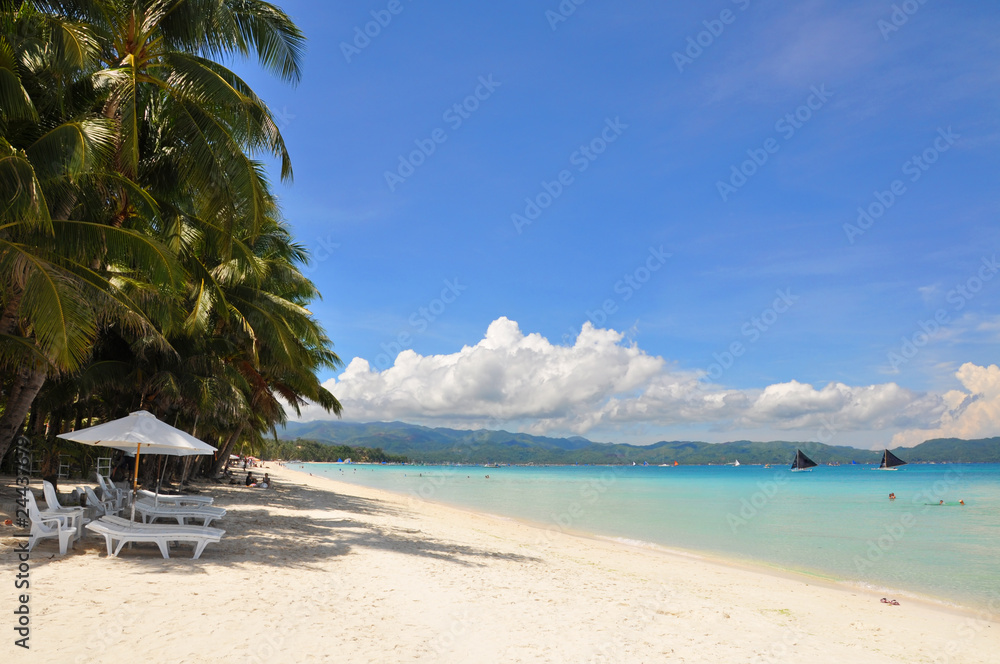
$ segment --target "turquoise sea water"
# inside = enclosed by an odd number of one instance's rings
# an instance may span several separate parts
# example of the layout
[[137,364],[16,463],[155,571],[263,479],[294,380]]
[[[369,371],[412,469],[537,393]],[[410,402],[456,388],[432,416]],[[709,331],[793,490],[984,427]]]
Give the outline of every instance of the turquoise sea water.
[[896,471],[874,471],[871,466],[818,467],[808,472],[792,473],[787,467],[733,466],[621,467],[589,466],[554,467],[392,466],[306,464],[308,472],[423,499],[535,522],[546,529],[589,533],[714,554],[734,560],[811,574],[887,591],[909,592],[976,609],[1000,606],[1000,464],[909,465]]

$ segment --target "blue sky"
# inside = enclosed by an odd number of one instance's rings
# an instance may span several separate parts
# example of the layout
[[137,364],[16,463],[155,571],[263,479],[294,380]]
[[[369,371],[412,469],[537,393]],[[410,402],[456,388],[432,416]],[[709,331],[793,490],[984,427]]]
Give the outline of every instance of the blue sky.
[[[278,187],[286,217],[315,260],[308,270],[324,297],[313,307],[349,368],[324,376],[352,420],[399,420],[444,426],[497,428],[642,443],[666,439],[808,439],[853,445],[914,444],[934,435],[996,436],[1000,381],[994,363],[1000,325],[997,267],[1000,65],[1000,7],[993,3],[720,0],[699,3],[583,2],[426,3],[416,0],[337,3],[287,0],[279,2],[309,37],[302,84],[292,89],[242,64],[239,68],[277,114],[295,166],[295,182]],[[301,419],[324,416],[309,408]]]

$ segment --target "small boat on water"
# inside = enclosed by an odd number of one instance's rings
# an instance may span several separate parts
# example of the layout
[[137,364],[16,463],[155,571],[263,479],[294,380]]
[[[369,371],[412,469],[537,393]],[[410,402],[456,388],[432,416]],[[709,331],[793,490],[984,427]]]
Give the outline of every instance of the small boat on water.
[[736,467],[740,466],[740,463],[738,459],[736,459],[733,465]]
[[806,456],[801,450],[797,450],[796,455],[791,466],[792,472],[808,471],[817,464]]
[[897,470],[897,466],[906,465],[907,463],[895,455],[887,449],[885,449],[879,466],[876,470]]

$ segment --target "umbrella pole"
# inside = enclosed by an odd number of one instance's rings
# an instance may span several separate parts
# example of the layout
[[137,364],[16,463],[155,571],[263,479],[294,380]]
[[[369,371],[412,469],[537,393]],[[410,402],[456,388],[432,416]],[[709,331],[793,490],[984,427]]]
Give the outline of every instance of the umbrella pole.
[[134,472],[133,485],[133,493],[137,492],[137,480],[141,447],[141,443],[138,443],[137,446],[135,458]]
[[133,484],[133,491],[130,522],[135,522],[135,503],[137,492],[137,478],[139,466],[141,443],[138,443],[136,449],[134,473]]

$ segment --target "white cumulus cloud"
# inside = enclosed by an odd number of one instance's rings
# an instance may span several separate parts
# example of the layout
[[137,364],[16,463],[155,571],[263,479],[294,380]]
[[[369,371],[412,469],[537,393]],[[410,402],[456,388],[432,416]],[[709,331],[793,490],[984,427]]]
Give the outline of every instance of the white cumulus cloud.
[[893,444],[897,446],[912,446],[933,438],[954,438],[973,439],[1000,436],[1000,367],[994,364],[987,367],[966,363],[959,368],[955,376],[966,390],[953,390],[944,394],[942,399],[946,409],[936,426],[932,428],[909,429],[895,434]]
[[[422,356],[409,349],[400,353],[391,367],[378,372],[363,358],[354,358],[341,375],[326,384],[344,405],[345,418],[357,421],[402,421],[439,426],[500,429],[558,435],[619,431],[636,425],[660,431],[679,426],[746,432],[798,431],[801,438],[816,439],[824,430],[828,439],[840,432],[933,428],[958,407],[955,396],[918,393],[892,383],[854,387],[835,382],[819,388],[795,380],[746,391],[709,384],[701,372],[680,370],[666,359],[648,354],[617,331],[594,328],[588,321],[573,344],[554,344],[537,333],[523,334],[517,323],[504,317],[495,320],[478,343],[447,355]],[[305,421],[331,417],[310,405],[298,419]],[[1000,381],[994,389],[1000,395]]]
[[767,386],[750,406],[739,422],[745,425],[767,425],[778,429],[795,430],[813,429],[829,427],[831,433],[864,429],[880,430],[893,427],[918,426],[935,421],[944,411],[942,399],[936,395],[920,394],[891,383],[869,386],[853,387],[840,383],[831,383],[818,390],[811,385],[793,381]]
[[547,423],[535,430],[555,428],[584,431],[610,395],[625,394],[641,388],[662,371],[664,360],[647,355],[634,345],[623,345],[621,332],[598,329],[586,323],[573,346],[554,345],[539,334],[523,334],[517,323],[504,317],[492,322],[481,342],[449,355],[421,356],[411,350],[402,351],[391,368],[374,372],[367,361],[356,357],[330,387],[336,393],[350,419],[466,422],[485,426],[523,419]]

